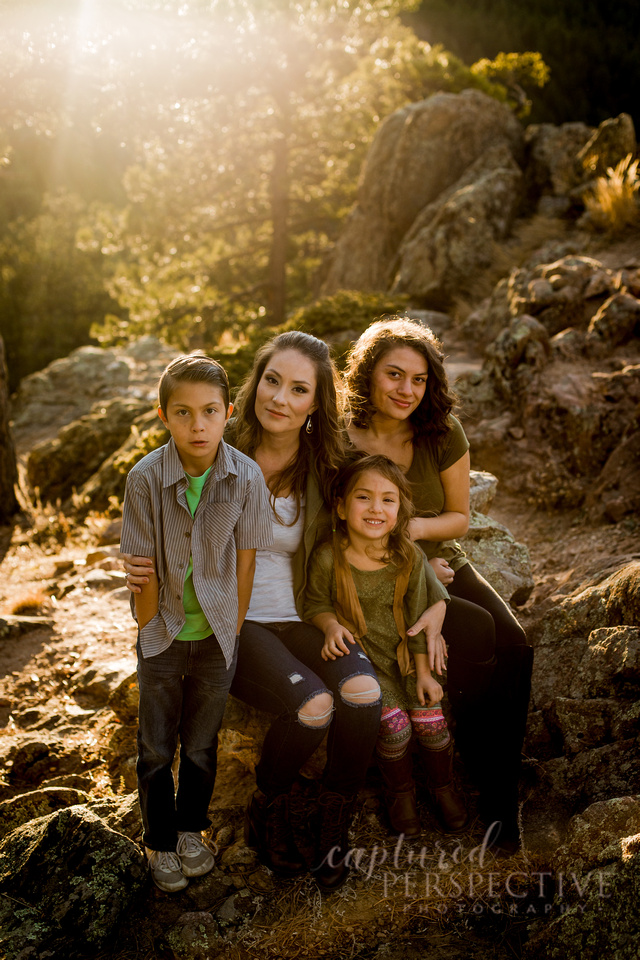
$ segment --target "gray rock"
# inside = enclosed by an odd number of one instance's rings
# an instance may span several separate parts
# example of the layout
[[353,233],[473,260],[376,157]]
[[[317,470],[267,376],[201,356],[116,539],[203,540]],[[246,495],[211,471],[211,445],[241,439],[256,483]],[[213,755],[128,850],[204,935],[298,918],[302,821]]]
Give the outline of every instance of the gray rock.
[[640,796],[622,796],[594,803],[572,818],[569,823],[564,843],[554,858],[554,867],[561,870],[572,870],[581,875],[603,863],[603,855],[614,839],[622,839],[640,833]]
[[70,683],[70,691],[83,700],[99,706],[106,705],[114,693],[127,678],[131,677],[131,672],[134,662],[132,658],[126,658],[119,661],[112,661],[104,663],[95,663],[85,669],[81,672],[72,676]]
[[606,958],[610,960],[636,960],[638,943],[640,939],[640,914],[636,908],[640,895],[640,837],[636,836],[618,842],[618,859],[593,875],[578,878],[583,893],[556,905],[564,912],[549,924],[540,926],[523,948],[523,960],[564,960],[576,957]]
[[58,787],[45,787],[0,802],[0,840],[17,828],[31,821],[50,814],[58,810],[86,802],[89,798],[84,791],[72,788]]
[[559,731],[562,738],[565,754],[570,755],[605,744],[612,739],[612,717],[616,709],[616,701],[611,699],[591,699],[587,700],[558,697],[553,703],[551,710],[552,721]]
[[522,156],[523,131],[511,112],[501,104],[476,90],[467,90],[460,94],[439,93],[427,99],[398,110],[384,121],[369,152],[363,172],[357,204],[336,246],[325,287],[325,293],[333,293],[340,289],[374,290],[387,288],[392,279],[393,267],[399,245],[422,210],[453,185],[473,163],[489,149],[505,143],[517,160]]
[[447,300],[467,289],[471,278],[492,263],[494,242],[505,238],[509,232],[521,199],[522,174],[507,145],[503,143],[487,150],[456,183],[454,188],[423,209],[402,242],[398,252],[399,264],[391,292],[404,293],[427,300]]
[[607,346],[623,344],[640,333],[640,300],[629,293],[617,293],[612,296],[603,304],[590,321],[586,337],[587,343]]
[[470,508],[479,513],[487,513],[497,493],[498,481],[494,475],[486,471],[470,470]]
[[603,121],[577,155],[577,161],[582,171],[583,180],[606,175],[608,168],[613,168],[630,153],[634,157],[636,150],[636,140],[633,120],[628,114],[622,113],[616,118],[610,118]]
[[583,175],[576,158],[591,136],[594,130],[579,121],[558,126],[551,124],[532,124],[526,128],[525,137],[528,159],[526,169],[527,180],[534,193],[550,193],[556,197],[565,197],[577,184]]
[[220,956],[222,945],[218,924],[211,913],[204,911],[183,913],[178,920],[164,936],[160,944],[162,955],[167,960],[215,960]]
[[[71,959],[91,951],[97,954],[112,937],[123,914],[135,900],[145,885],[147,876],[145,859],[139,848],[122,835],[111,830],[83,806],[73,806],[28,823],[9,834],[0,844],[0,890],[9,895],[1,898],[7,960],[64,956]],[[15,900],[23,904],[18,910]]]
[[145,400],[117,397],[94,405],[89,413],[64,426],[55,438],[41,442],[32,449],[27,460],[27,478],[32,490],[37,489],[43,502],[54,502],[58,499],[65,500],[70,497],[74,488],[79,488],[100,466],[107,457],[122,444],[129,435],[133,421],[149,407]]
[[594,697],[603,696],[613,696],[640,691],[640,628],[627,626],[597,628],[590,633],[587,647],[583,655],[570,688],[572,696]]
[[517,542],[506,528],[497,521],[476,512],[471,512],[469,533],[459,540],[469,559],[477,569],[506,601],[519,605],[525,603],[532,591],[534,585],[529,556],[526,546]]

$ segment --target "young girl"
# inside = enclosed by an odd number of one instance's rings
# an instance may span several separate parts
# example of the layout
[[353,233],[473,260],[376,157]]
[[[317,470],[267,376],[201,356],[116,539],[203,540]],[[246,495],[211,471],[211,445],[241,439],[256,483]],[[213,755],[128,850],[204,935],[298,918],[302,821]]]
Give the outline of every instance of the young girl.
[[421,832],[416,808],[410,744],[414,733],[440,818],[448,830],[459,830],[467,821],[465,804],[454,786],[452,771],[453,745],[441,707],[442,688],[430,671],[424,633],[407,638],[407,624],[412,624],[429,603],[423,552],[407,538],[407,528],[411,513],[410,487],[400,469],[383,454],[358,458],[342,470],[337,485],[333,544],[324,544],[313,554],[306,595],[305,616],[324,632],[323,658],[330,660],[346,655],[357,641],[375,665],[383,696],[381,725],[375,751],[385,783],[385,796],[392,829],[409,837]]

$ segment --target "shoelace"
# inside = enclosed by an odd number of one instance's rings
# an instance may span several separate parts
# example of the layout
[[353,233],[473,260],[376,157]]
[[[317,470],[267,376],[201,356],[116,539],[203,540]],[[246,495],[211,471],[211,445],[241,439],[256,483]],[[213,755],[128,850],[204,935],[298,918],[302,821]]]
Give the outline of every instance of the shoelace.
[[176,853],[169,851],[155,851],[149,859],[152,869],[157,869],[163,872],[169,873],[181,871],[181,865],[179,857]]
[[179,837],[176,849],[178,855],[187,857],[196,855],[202,852],[203,848],[206,852],[211,852],[215,855],[216,850],[210,851],[208,847],[204,842],[199,835],[192,832],[185,832]]

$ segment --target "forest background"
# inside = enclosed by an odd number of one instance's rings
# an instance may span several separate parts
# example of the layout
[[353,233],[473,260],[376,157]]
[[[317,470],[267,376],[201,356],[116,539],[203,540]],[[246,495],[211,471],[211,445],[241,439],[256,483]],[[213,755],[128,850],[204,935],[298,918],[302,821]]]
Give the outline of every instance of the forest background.
[[357,328],[357,319],[395,308],[382,293],[322,298],[322,285],[331,249],[355,200],[361,164],[381,122],[397,108],[438,91],[475,87],[509,103],[526,122],[584,121],[593,125],[626,110],[640,127],[633,91],[640,87],[640,7],[630,0],[612,5],[601,0],[422,0],[197,0],[193,2],[142,0],[0,0],[0,333],[5,342],[11,391],[24,376],[85,343],[119,344],[150,332],[183,349],[203,348],[224,353],[234,383],[259,341],[285,322],[324,335],[333,328]]

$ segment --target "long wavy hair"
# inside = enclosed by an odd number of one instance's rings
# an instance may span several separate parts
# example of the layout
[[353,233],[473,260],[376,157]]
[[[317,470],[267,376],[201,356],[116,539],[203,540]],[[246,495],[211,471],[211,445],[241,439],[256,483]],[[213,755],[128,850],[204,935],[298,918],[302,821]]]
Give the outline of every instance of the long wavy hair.
[[240,388],[236,398],[235,447],[253,458],[263,436],[263,429],[255,413],[257,389],[265,369],[277,353],[294,349],[313,363],[316,375],[315,402],[317,406],[311,417],[313,428],[310,434],[302,426],[299,436],[299,449],[291,461],[273,480],[271,492],[273,506],[277,495],[288,489],[295,495],[298,507],[296,514],[297,519],[309,472],[312,468],[318,479],[321,492],[327,504],[332,502],[334,485],[338,469],[344,457],[344,446],[341,429],[342,419],[342,397],[341,384],[327,344],[313,336],[301,331],[289,331],[276,336],[257,351],[252,370]]
[[339,500],[344,503],[360,477],[367,469],[378,473],[399,489],[399,507],[397,521],[388,538],[385,554],[380,560],[385,563],[394,562],[401,571],[412,568],[414,555],[408,535],[408,524],[413,514],[412,494],[410,485],[401,469],[385,455],[357,455],[349,460],[340,470],[336,483],[336,492],[332,513],[334,530],[338,537],[339,546],[344,550],[350,544],[346,521],[339,517],[337,510]]
[[414,442],[418,444],[441,438],[451,430],[449,419],[457,398],[450,388],[441,345],[430,328],[408,318],[393,317],[376,321],[367,328],[353,346],[349,354],[345,371],[346,403],[351,422],[358,428],[367,428],[376,410],[371,400],[371,382],[375,366],[396,347],[409,347],[423,356],[427,363],[428,373],[424,397],[409,419],[414,431]]

